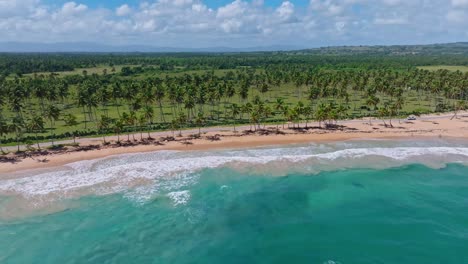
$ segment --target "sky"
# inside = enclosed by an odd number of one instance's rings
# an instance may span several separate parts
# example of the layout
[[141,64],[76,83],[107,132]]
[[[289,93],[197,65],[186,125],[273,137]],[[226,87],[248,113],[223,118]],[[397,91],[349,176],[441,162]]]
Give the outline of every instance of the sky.
[[270,0],[107,0],[103,1],[91,0],[0,0],[0,42],[35,42],[44,43],[67,42],[90,42],[111,45],[145,45],[159,47],[180,47],[189,48],[228,47],[291,46],[304,48],[326,46],[361,45],[420,44],[458,42],[468,40],[468,0]]

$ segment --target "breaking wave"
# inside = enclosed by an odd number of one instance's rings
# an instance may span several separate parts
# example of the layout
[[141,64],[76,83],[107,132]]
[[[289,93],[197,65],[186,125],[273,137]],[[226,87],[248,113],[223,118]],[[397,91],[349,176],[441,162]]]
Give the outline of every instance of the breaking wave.
[[123,193],[125,197],[140,202],[148,201],[159,195],[164,195],[172,200],[175,205],[184,205],[190,198],[190,193],[185,192],[185,188],[197,182],[198,172],[205,169],[228,168],[243,173],[281,176],[293,172],[314,174],[318,172],[354,168],[385,168],[417,163],[436,168],[444,166],[449,163],[457,163],[468,164],[468,147],[452,144],[446,146],[422,144],[421,142],[401,144],[395,148],[395,142],[377,141],[379,142],[368,141],[364,142],[347,142],[278,148],[268,148],[244,150],[193,152],[162,151],[150,153],[122,155],[91,161],[83,161],[70,164],[64,169],[52,172],[33,174],[19,178],[0,180],[0,196],[13,196],[28,200],[33,199],[36,204],[47,201],[91,195],[105,195],[115,193]]

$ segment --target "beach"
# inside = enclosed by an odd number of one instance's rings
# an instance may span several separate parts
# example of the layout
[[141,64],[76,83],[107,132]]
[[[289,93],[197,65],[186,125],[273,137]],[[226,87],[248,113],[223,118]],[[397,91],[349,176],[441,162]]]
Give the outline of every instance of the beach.
[[[232,127],[202,128],[200,139],[192,136],[197,134],[199,130],[182,131],[182,137],[177,136],[172,140],[163,140],[173,136],[171,131],[151,133],[151,137],[155,139],[155,142],[137,143],[119,147],[114,144],[84,151],[62,151],[58,153],[50,152],[45,155],[40,155],[18,159],[13,162],[5,162],[0,164],[0,178],[10,178],[15,177],[29,170],[52,168],[83,160],[91,160],[116,155],[166,150],[185,151],[196,151],[222,149],[233,149],[293,144],[299,144],[311,142],[326,142],[356,139],[400,139],[423,138],[453,138],[468,139],[468,112],[460,112],[455,119],[452,114],[432,115],[426,115],[411,121],[393,119],[393,127],[388,126],[390,121],[386,120],[387,127],[382,120],[372,120],[370,125],[369,119],[340,121],[335,129],[319,128],[318,122],[308,123],[308,129],[305,129],[305,124],[294,125],[301,129],[292,129],[293,124],[286,124],[284,130],[282,125],[267,125],[256,133],[251,131],[252,126],[245,126],[237,127],[234,133]],[[83,138],[76,141],[82,146],[96,146],[102,144],[103,138]],[[117,142],[117,136],[105,137],[108,142]],[[141,134],[130,135],[130,139],[139,139]],[[125,142],[127,135],[121,135],[120,140]],[[148,137],[145,132],[142,137]]]
[[[237,134],[217,128],[202,134],[200,139],[189,138],[192,131],[184,131],[183,136],[167,142],[159,138],[172,135],[154,133],[155,139],[151,144],[122,147],[112,145],[93,150],[64,152],[45,156],[49,161],[43,164],[36,155],[16,164],[1,164],[23,169],[4,173],[0,180],[0,263],[32,263],[43,258],[45,263],[95,263],[109,262],[118,263],[237,263],[242,259],[247,263],[273,263],[277,261],[324,263],[442,263],[464,263],[468,257],[466,253],[467,207],[468,144],[466,133],[466,117],[450,120],[450,116],[439,116],[400,124],[402,128],[386,128],[376,121],[369,127],[366,120],[339,122],[339,129],[281,130],[277,133],[275,125],[255,133],[240,130]],[[94,146],[100,143],[99,139],[81,139]],[[61,254],[49,254],[51,248],[57,249]]]

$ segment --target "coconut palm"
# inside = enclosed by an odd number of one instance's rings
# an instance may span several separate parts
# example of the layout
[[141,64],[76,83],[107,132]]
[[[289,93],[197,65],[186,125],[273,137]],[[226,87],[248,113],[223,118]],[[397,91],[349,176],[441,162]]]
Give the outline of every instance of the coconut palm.
[[[65,114],[64,119],[65,125],[68,127],[74,127],[78,125],[77,118],[76,116],[70,113],[66,115]],[[76,144],[76,133],[75,129],[72,133],[73,138],[73,142]]]
[[45,116],[50,122],[51,138],[51,142],[52,146],[54,146],[54,142],[55,132],[54,133],[55,127],[55,122],[59,119],[61,112],[61,111],[57,106],[53,105],[49,105],[46,109]]
[[315,114],[315,118],[318,122],[319,120],[319,126],[321,129],[322,125],[321,127],[322,122],[326,121],[328,119],[327,108],[322,102],[321,104],[317,106],[317,109]]
[[15,134],[17,146],[17,151],[20,152],[20,144],[21,140],[24,130],[25,125],[24,122],[23,118],[20,116],[15,116],[12,121],[13,122],[9,125],[9,129],[7,130],[14,132]]
[[177,121],[179,125],[179,136],[182,136],[182,132],[181,131],[182,127],[187,121],[187,116],[182,112],[180,112],[178,117],[177,120]]
[[118,119],[113,125],[113,129],[115,133],[116,133],[118,138],[117,143],[120,143],[120,135],[124,128],[124,121],[122,119]]
[[313,116],[313,110],[311,106],[306,106],[304,107],[302,112],[305,118],[306,124],[305,123],[305,128],[308,129],[308,124],[309,120],[311,120]]
[[40,116],[34,115],[27,125],[28,130],[34,133],[35,135],[37,147],[40,151],[40,145],[38,139],[38,133],[44,130],[44,126],[45,124],[44,119]]
[[154,109],[150,106],[145,106],[143,110],[143,115],[146,121],[148,137],[149,140],[151,138],[150,134],[151,126],[153,122],[154,114]]
[[[367,99],[366,103],[369,107],[372,106],[374,110],[373,109],[374,113],[378,108],[377,107],[380,101],[380,99],[376,96],[373,94],[371,94]],[[370,120],[370,125],[372,125],[372,119],[370,116],[369,122]]]
[[241,112],[241,111],[240,107],[236,104],[235,103],[231,105],[230,111],[231,117],[233,120],[233,129],[235,133],[236,131],[236,123],[239,116]]
[[4,153],[4,151],[1,145],[2,145],[2,143],[1,141],[4,136],[5,135],[10,132],[10,129],[7,122],[2,118],[4,117],[0,116],[0,152],[3,153]]
[[205,121],[205,118],[203,112],[199,111],[197,115],[195,121],[196,125],[198,126],[199,132],[198,134],[201,135],[201,128],[203,125]]
[[106,133],[107,133],[112,122],[112,119],[106,116],[107,115],[102,115],[98,123],[98,128],[103,137],[103,141],[104,145],[107,144],[106,139]]

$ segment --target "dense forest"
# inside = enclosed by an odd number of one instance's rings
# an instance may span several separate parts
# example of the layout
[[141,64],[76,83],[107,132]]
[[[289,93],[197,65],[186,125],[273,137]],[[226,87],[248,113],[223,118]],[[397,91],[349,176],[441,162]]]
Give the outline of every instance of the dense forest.
[[[375,47],[373,51],[358,52],[362,47],[328,49],[287,52],[208,54],[143,54],[0,54],[0,144],[29,144],[50,139],[52,143],[59,138],[141,132],[218,125],[250,124],[253,130],[266,123],[291,126],[312,120],[319,121],[325,128],[338,120],[374,116],[386,121],[392,127],[392,119],[432,112],[458,111],[466,108],[468,96],[468,75],[463,66],[468,64],[468,55],[461,53],[458,47],[441,49],[436,46],[431,50],[411,46],[407,48]],[[418,67],[444,65],[459,66],[461,70],[426,70]]]

